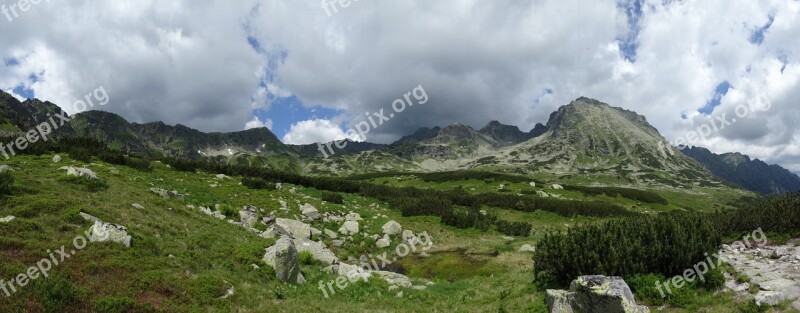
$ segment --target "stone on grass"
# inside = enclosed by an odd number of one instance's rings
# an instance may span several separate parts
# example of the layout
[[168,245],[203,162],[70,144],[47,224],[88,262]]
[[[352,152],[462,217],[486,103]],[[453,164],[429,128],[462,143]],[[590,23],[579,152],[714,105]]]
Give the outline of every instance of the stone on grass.
[[135,203],[133,203],[132,206],[133,207],[137,209],[144,209],[144,208],[141,204]]
[[313,220],[317,220],[321,218],[321,216],[318,210],[314,206],[307,203],[300,207],[300,209],[303,215],[307,218]]
[[283,235],[288,236],[293,239],[310,239],[312,235],[312,229],[311,225],[295,220],[291,219],[277,218],[274,226],[276,232]]
[[536,248],[537,247],[527,244],[525,244],[520,247],[519,252],[535,252]]
[[338,230],[341,234],[348,235],[358,234],[359,232],[359,226],[358,222],[354,221],[346,221],[340,229]]
[[15,219],[15,216],[9,216],[1,218],[0,219],[0,224],[5,223],[11,222],[11,221]]
[[382,227],[384,234],[389,235],[396,235],[401,233],[402,231],[402,225],[395,221],[390,221],[385,224]]
[[89,229],[88,238],[90,242],[114,242],[119,243],[127,247],[130,247],[131,237],[127,232],[127,228],[123,226],[104,222],[98,220],[94,222],[91,228]]
[[254,206],[248,206],[243,207],[239,212],[241,224],[246,228],[253,228],[258,220],[258,208]]
[[298,254],[292,239],[287,237],[283,237],[276,242],[276,244],[266,249],[266,252],[263,259],[266,264],[272,266],[275,270],[277,278],[282,281],[294,284],[304,284],[305,280],[300,272],[300,266],[298,262]]
[[58,169],[61,170],[67,170],[67,174],[68,176],[72,176],[85,177],[93,180],[98,179],[97,175],[92,171],[88,169],[84,168],[80,168],[71,166],[65,166],[67,167],[62,167]]
[[0,173],[10,172],[14,171],[10,166],[6,165],[0,165]]
[[319,242],[312,241],[307,239],[294,239],[293,241],[298,253],[303,252],[307,252],[311,254],[314,258],[316,260],[328,265],[335,263],[338,259],[334,253],[323,244]]
[[391,241],[389,237],[389,235],[384,235],[384,237],[376,241],[376,246],[379,248],[385,248],[391,245]]
[[169,191],[164,189],[158,188],[151,188],[150,191],[157,194],[161,196],[165,199],[175,198],[180,200],[184,200],[185,196],[177,193],[178,192],[173,191]]
[[55,155],[52,159],[53,162],[55,163],[59,163],[62,159],[60,155]]
[[326,236],[332,239],[334,239],[338,238],[338,237],[337,233],[328,229],[325,229],[323,230]]

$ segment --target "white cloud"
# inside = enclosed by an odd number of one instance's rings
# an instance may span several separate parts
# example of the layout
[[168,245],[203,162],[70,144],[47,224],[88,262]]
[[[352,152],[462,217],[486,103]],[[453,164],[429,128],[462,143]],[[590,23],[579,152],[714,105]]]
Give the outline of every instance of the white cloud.
[[324,143],[338,140],[347,139],[358,141],[359,136],[351,134],[349,137],[341,128],[331,121],[326,119],[316,119],[297,122],[292,125],[288,133],[282,139],[284,143],[299,145],[317,143],[319,142]]
[[[252,109],[271,109],[270,94],[280,97],[296,95],[307,105],[341,109],[348,124],[358,123],[365,112],[376,112],[416,85],[423,84],[431,102],[405,111],[369,135],[384,142],[412,133],[415,129],[460,122],[481,128],[488,120],[499,120],[529,130],[538,122],[545,122],[552,111],[580,96],[591,97],[644,114],[668,139],[678,138],[709,119],[695,112],[711,98],[717,85],[727,80],[733,88],[713,113],[730,112],[741,100],[766,91],[775,107],[700,143],[717,152],[738,151],[800,171],[800,107],[800,40],[800,1],[772,0],[732,4],[727,0],[644,1],[635,63],[623,58],[617,41],[630,33],[627,16],[617,0],[589,1],[574,0],[500,1],[454,0],[360,1],[329,17],[317,1],[250,0],[223,2],[178,0],[172,1],[99,2],[79,1],[42,3],[0,29],[0,57],[20,60],[17,66],[0,68],[0,88],[8,90],[22,84],[34,90],[39,97],[62,105],[71,113],[73,100],[103,84],[112,100],[105,108],[134,121],[162,120],[170,124],[180,123],[208,131],[235,130],[252,119]],[[309,121],[297,122],[285,137],[293,142],[344,138],[337,120],[332,127],[316,122],[318,134],[303,129]],[[760,45],[749,42],[754,31],[767,24],[771,16],[775,19]],[[248,35],[259,42],[259,51],[249,46]],[[269,116],[274,120],[292,120],[293,116]],[[31,73],[42,76],[36,83],[28,80]]]
[[260,118],[254,116],[252,120],[248,121],[245,125],[245,129],[261,128],[265,127],[271,130],[272,130],[273,122],[272,120],[268,118],[263,121],[259,119]]

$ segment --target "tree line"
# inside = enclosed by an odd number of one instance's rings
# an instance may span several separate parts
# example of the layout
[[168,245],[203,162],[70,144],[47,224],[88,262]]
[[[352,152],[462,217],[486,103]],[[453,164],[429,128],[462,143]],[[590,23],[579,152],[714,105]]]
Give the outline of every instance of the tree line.
[[637,274],[658,274],[668,277],[681,274],[684,270],[705,259],[719,248],[722,238],[739,236],[744,232],[751,232],[759,228],[766,232],[773,232],[795,236],[800,235],[800,192],[776,199],[772,199],[747,208],[709,213],[664,213],[653,216],[641,216],[609,221],[601,224],[582,225],[569,229],[566,233],[547,233],[538,244],[534,256],[536,280],[545,285],[566,285],[578,276],[596,274],[630,277]]

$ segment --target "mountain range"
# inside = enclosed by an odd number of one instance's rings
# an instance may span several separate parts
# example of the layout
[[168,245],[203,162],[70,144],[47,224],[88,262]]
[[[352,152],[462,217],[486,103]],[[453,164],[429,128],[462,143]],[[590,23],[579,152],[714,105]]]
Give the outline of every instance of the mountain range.
[[[703,148],[685,148],[682,153],[663,150],[670,144],[642,115],[591,99],[582,97],[554,111],[546,124],[538,124],[527,133],[516,127],[492,121],[479,130],[459,123],[443,127],[423,128],[388,145],[349,141],[345,148],[336,150],[332,157],[324,158],[317,145],[285,145],[268,128],[256,128],[238,132],[222,133],[205,133],[180,124],[172,126],[161,122],[133,123],[116,114],[100,111],[86,111],[71,116],[68,125],[59,129],[57,136],[91,137],[107,143],[111,148],[153,157],[166,156],[194,159],[206,158],[228,163],[263,166],[310,175],[346,175],[377,172],[421,172],[477,169],[511,173],[537,174],[567,181],[580,181],[587,184],[629,186],[646,185],[687,188],[694,186],[724,187],[730,182],[759,193],[780,193],[800,189],[800,178],[777,165],[769,165],[740,154],[716,155]],[[0,136],[13,137],[34,127],[52,115],[62,113],[61,109],[55,104],[34,99],[22,102],[0,90]]]

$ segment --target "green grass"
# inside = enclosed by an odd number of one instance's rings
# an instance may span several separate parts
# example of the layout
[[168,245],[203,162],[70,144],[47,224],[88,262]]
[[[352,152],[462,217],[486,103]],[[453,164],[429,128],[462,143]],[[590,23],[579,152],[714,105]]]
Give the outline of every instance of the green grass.
[[[15,215],[17,219],[0,227],[0,279],[8,280],[47,256],[47,251],[69,245],[91,225],[76,215],[85,211],[105,221],[126,226],[133,239],[130,249],[111,243],[91,244],[52,269],[48,278],[40,277],[8,298],[0,293],[0,312],[359,312],[363,311],[442,312],[546,312],[543,293],[533,282],[531,254],[516,252],[522,244],[535,244],[544,231],[563,231],[579,223],[595,223],[604,219],[579,217],[565,218],[549,212],[524,212],[484,207],[505,220],[530,222],[534,227],[531,237],[505,241],[497,231],[463,230],[441,225],[435,217],[403,217],[386,203],[350,194],[341,194],[344,204],[322,202],[323,191],[285,184],[281,190],[250,189],[239,184],[242,178],[216,179],[214,173],[194,173],[176,172],[157,162],[146,172],[96,161],[89,165],[66,157],[60,164],[51,163],[52,156],[17,156],[6,163],[15,169],[12,195],[0,198],[0,216]],[[380,279],[353,284],[324,300],[317,283],[335,280],[335,276],[323,273],[321,265],[302,256],[302,271],[309,284],[301,286],[287,285],[276,280],[272,269],[261,261],[264,249],[274,243],[276,239],[265,239],[227,222],[214,219],[187,205],[227,208],[233,217],[244,204],[264,209],[261,215],[276,211],[279,217],[293,217],[302,203],[312,204],[322,212],[358,212],[363,218],[362,233],[379,234],[384,223],[394,220],[416,233],[427,232],[435,243],[427,258],[412,255],[398,261],[418,286],[425,277],[435,282],[424,291],[404,289],[402,299]],[[577,200],[597,199],[618,203],[633,209],[655,211],[694,208],[718,200],[701,200],[709,194],[685,196],[676,191],[658,191],[670,200],[670,206],[645,206],[629,199],[588,197],[578,192],[530,187],[527,183],[478,180],[427,182],[404,175],[399,181],[393,177],[375,178],[373,182],[445,190],[460,187],[475,193],[495,191],[501,182],[514,193],[530,190],[540,190]],[[666,309],[670,312],[692,312],[700,306],[735,312],[736,301],[706,293],[690,296],[686,307]],[[323,239],[341,259],[391,250],[400,242],[395,238],[388,249],[377,249],[372,240],[358,234],[354,240],[366,245],[346,248],[333,247],[329,239]],[[90,182],[68,178],[56,168],[70,164],[87,167],[97,173],[102,181]],[[186,196],[186,201],[166,200],[148,190],[153,187],[176,191]],[[321,223],[314,226],[336,231],[340,225],[335,223]],[[278,210],[281,198],[289,205],[290,213]],[[219,298],[233,285],[235,294],[225,299]],[[132,203],[141,204],[145,209],[135,209]]]

